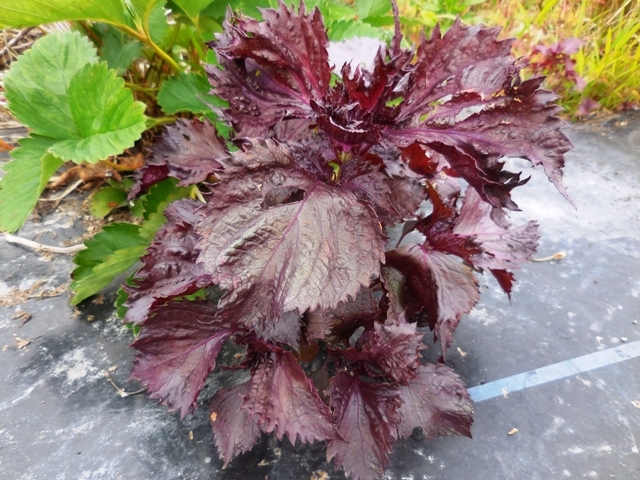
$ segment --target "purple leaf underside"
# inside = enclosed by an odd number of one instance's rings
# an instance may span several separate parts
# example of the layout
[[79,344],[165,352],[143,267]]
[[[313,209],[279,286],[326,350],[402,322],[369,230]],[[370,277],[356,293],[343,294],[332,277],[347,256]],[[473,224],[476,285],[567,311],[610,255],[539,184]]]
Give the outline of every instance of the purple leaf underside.
[[256,418],[261,429],[266,433],[275,432],[280,441],[286,435],[294,446],[298,439],[302,442],[324,441],[338,438],[329,408],[320,398],[312,381],[308,378],[291,352],[275,347],[262,356],[250,379],[246,398],[243,407],[252,417]]
[[157,308],[143,325],[140,333],[131,346],[139,352],[135,359],[132,377],[143,383],[148,389],[151,398],[157,398],[172,411],[179,410],[183,418],[191,411],[195,409],[195,402],[208,374],[215,368],[215,360],[225,341],[235,330],[227,324],[222,323],[216,319],[217,306],[207,301],[177,301]]
[[419,321],[419,325],[427,325],[434,330],[435,337],[440,340],[444,352],[451,343],[453,333],[462,315],[468,313],[479,299],[478,282],[471,268],[459,261],[455,256],[428,249],[418,244],[412,244],[387,252],[387,266],[395,268],[404,276],[404,288],[399,301],[407,310],[409,318],[415,315],[427,315],[426,321]]
[[462,382],[452,369],[442,364],[427,364],[419,367],[416,372],[416,376],[405,385],[398,386],[402,403],[399,412],[402,420],[398,426],[399,435],[406,439],[411,435],[414,429],[420,427],[426,438],[431,439],[443,435],[463,435],[471,438],[472,412],[471,399]]
[[369,384],[346,372],[340,372],[332,379],[328,394],[331,399],[331,405],[339,424],[339,432],[341,439],[330,440],[327,445],[327,457],[355,480],[366,480],[381,479],[384,470],[389,462],[388,455],[391,451],[391,446],[397,439],[396,425],[401,421],[397,410],[400,405],[397,388],[389,384]]
[[201,219],[196,210],[202,205],[192,200],[180,200],[168,206],[165,212],[168,222],[157,232],[156,237],[141,260],[143,265],[134,276],[135,286],[125,285],[124,287],[129,296],[125,304],[128,308],[125,321],[140,324],[146,319],[151,309],[169,299],[182,295],[187,295],[211,284],[210,276],[195,262],[200,254],[196,246],[198,238],[194,233],[195,224]]

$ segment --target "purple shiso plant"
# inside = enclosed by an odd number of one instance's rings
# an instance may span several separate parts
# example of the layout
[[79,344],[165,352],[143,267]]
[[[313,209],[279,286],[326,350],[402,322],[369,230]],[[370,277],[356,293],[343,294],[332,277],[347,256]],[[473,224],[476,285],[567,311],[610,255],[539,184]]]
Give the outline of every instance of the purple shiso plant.
[[[529,180],[504,169],[504,157],[520,157],[540,167],[566,198],[562,182],[563,155],[570,149],[552,92],[540,89],[542,77],[521,81],[519,72],[526,64],[510,55],[512,40],[498,40],[499,28],[467,27],[457,20],[444,36],[438,26],[413,49],[403,49],[397,8],[394,4],[395,32],[389,46],[380,47],[371,70],[347,64],[335,75],[327,53],[328,39],[320,11],[306,12],[304,3],[296,10],[281,3],[277,9],[263,10],[263,22],[229,13],[222,33],[208,45],[217,53],[218,64],[206,67],[213,93],[229,103],[222,113],[233,130],[231,143],[223,140],[209,121],[181,120],[157,144],[154,157],[139,175],[137,189],[142,190],[170,175],[183,186],[198,184],[206,203],[182,199],[166,208],[167,223],[159,230],[127,290],[127,322],[141,327],[133,346],[138,352],[132,375],[147,387],[151,397],[184,416],[196,409],[197,398],[226,343],[242,350],[239,361],[217,367],[249,371],[248,381],[217,391],[210,402],[209,415],[218,451],[225,466],[239,454],[250,450],[263,432],[291,442],[326,442],[327,457],[354,479],[381,479],[394,443],[420,427],[426,438],[455,434],[471,436],[472,404],[463,382],[443,361],[460,318],[479,301],[478,272],[490,272],[508,295],[514,281],[512,272],[533,256],[540,235],[535,221],[511,229],[504,211],[518,209],[509,192]],[[421,362],[424,331],[427,326],[443,350],[438,364]],[[391,243],[387,229],[398,225],[402,232],[400,241]],[[205,291],[194,301],[186,296]]]

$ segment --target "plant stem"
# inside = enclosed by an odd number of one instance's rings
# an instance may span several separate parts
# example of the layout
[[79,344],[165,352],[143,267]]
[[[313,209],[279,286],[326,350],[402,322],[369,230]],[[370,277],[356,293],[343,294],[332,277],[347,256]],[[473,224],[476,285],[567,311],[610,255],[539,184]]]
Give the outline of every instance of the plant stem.
[[[176,119],[176,117],[168,116],[164,116],[166,117],[160,117],[156,118],[150,117],[147,118],[147,124],[148,128],[151,128],[156,126],[170,124],[175,123]],[[151,124],[150,126],[150,122],[154,122]]]
[[136,91],[151,93],[159,91],[159,88],[155,87],[145,87],[129,82],[125,82],[125,86],[130,89]]
[[143,32],[137,31],[127,26],[121,25],[117,25],[118,28],[140,41],[151,48],[156,54],[169,64],[174,71],[178,73],[182,70],[180,66],[176,63],[174,59],[163,50],[149,37]]

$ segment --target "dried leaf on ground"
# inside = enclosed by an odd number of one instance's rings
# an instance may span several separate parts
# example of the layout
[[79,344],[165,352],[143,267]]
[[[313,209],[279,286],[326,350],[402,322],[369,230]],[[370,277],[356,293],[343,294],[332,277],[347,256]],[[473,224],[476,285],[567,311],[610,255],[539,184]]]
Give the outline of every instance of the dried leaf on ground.
[[11,318],[16,319],[20,319],[21,321],[20,325],[18,326],[20,327],[30,320],[33,316],[31,314],[27,312],[22,310],[18,310],[18,312]]
[[55,288],[47,287],[39,288],[46,282],[43,280],[37,280],[32,286],[25,290],[21,290],[17,288],[11,289],[6,295],[0,296],[0,307],[9,307],[21,304],[31,299],[39,299],[55,297],[60,295],[68,289],[69,284],[64,284]]
[[26,347],[27,346],[31,343],[31,340],[27,339],[23,339],[19,337],[16,336],[15,339],[15,344],[17,349],[21,349]]
[[100,162],[93,164],[84,162],[72,167],[67,170],[47,186],[48,189],[54,189],[73,182],[73,181],[80,180],[85,183],[108,178],[112,178],[118,181],[122,180],[119,174],[112,166],[104,162]]

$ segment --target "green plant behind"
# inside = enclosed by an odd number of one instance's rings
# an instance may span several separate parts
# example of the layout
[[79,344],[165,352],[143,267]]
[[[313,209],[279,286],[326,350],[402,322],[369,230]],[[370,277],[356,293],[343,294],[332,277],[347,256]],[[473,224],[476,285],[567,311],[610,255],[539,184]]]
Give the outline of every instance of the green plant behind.
[[[557,86],[556,91],[562,98],[561,102],[571,116],[575,116],[578,106],[587,99],[598,101],[602,107],[612,110],[640,103],[640,3],[635,0],[610,0],[606,2],[596,2],[592,0],[545,0],[541,2],[526,0],[491,0],[472,9],[477,19],[489,23],[503,26],[503,37],[516,37],[515,47],[519,54],[529,56],[534,46],[539,44],[550,45],[571,37],[581,39],[582,48],[574,57],[578,74],[587,81],[584,90],[578,91],[571,85]],[[550,79],[552,84],[557,85],[561,83]]]

